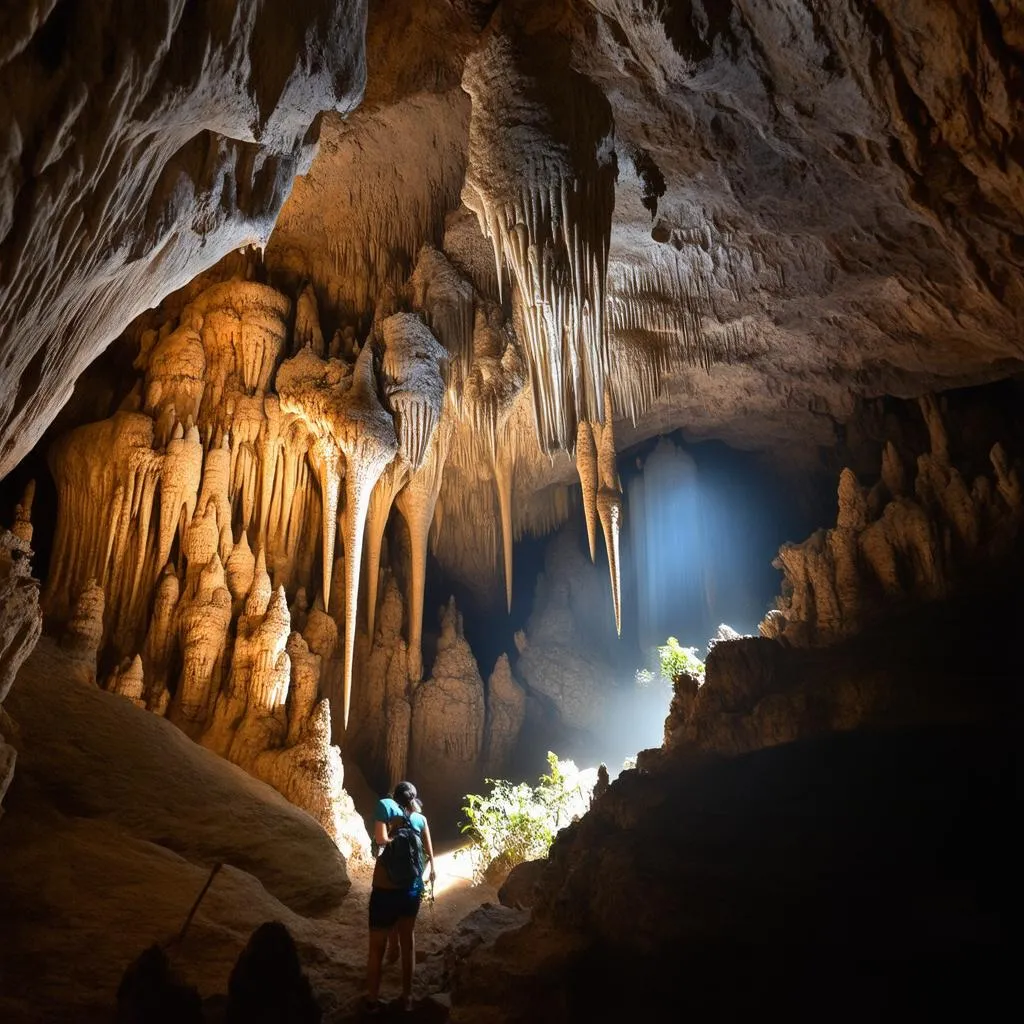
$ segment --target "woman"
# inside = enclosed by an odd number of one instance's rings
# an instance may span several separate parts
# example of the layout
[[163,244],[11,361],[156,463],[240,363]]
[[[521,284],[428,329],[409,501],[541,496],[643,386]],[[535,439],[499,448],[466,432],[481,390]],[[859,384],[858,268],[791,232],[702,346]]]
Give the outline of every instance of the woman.
[[375,809],[374,838],[379,853],[374,868],[369,909],[369,944],[367,974],[367,1007],[372,1011],[380,1008],[379,995],[382,962],[389,934],[393,928],[397,933],[402,965],[402,1005],[405,1010],[412,1010],[412,978],[415,959],[414,927],[424,888],[422,858],[415,879],[408,885],[396,885],[389,874],[383,854],[400,829],[407,825],[419,836],[424,856],[429,865],[429,878],[432,883],[435,878],[434,858],[428,823],[421,811],[415,787],[404,780],[395,787],[393,797],[380,800]]

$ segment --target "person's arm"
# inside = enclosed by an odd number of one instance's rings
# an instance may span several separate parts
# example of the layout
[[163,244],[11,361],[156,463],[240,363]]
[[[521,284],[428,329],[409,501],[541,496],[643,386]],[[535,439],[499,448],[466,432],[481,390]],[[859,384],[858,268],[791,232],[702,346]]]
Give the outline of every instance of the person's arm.
[[374,825],[374,840],[377,846],[377,855],[379,856],[389,841],[389,837],[387,824],[379,820],[375,820]]
[[424,827],[423,832],[424,848],[429,864],[429,879],[432,883],[436,877],[436,872],[429,825],[424,817]]

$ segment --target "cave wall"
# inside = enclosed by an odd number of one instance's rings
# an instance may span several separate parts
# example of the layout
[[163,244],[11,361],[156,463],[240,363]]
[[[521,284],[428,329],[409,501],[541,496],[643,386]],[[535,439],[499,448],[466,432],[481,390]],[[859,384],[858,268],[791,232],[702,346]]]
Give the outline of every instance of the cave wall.
[[294,178],[309,167],[317,132],[314,123],[322,110],[350,111],[360,100],[365,82],[365,0],[302,0],[286,10],[250,1],[236,6],[163,2],[145,6],[112,0],[86,6],[46,0],[9,9],[0,23],[0,123],[5,142],[0,164],[0,445],[0,476],[5,474],[26,454],[67,399],[78,375],[136,316],[235,248],[251,243],[265,244]]

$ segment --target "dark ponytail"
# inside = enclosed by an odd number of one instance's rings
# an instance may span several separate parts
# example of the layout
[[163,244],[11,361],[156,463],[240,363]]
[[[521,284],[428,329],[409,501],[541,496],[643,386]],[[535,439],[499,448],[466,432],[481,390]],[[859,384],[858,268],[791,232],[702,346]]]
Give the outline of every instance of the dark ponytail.
[[393,798],[398,805],[406,810],[414,810],[414,802],[416,801],[417,793],[415,786],[411,783],[407,781],[402,781],[397,784],[394,789]]

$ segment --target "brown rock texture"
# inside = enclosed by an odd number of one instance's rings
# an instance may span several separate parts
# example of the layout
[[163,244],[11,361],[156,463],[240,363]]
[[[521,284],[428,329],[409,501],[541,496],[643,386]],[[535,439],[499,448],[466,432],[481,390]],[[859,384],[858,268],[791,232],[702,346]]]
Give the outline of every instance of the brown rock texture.
[[32,486],[19,506],[13,530],[0,529],[0,816],[4,796],[13,777],[16,758],[16,747],[9,741],[14,739],[17,727],[4,710],[3,703],[10,691],[21,667],[36,645],[42,630],[42,617],[39,606],[39,583],[31,575],[32,540],[31,513],[32,492]]
[[314,120],[322,110],[348,111],[361,99],[365,78],[363,37],[365,0],[302,0],[287,10],[246,2],[236,9],[205,2],[189,8],[163,1],[146,7],[110,0],[82,8],[46,0],[5,12],[0,27],[0,135],[4,140],[0,159],[0,407],[0,476],[27,452],[68,397],[78,375],[135,316],[237,247],[265,243],[294,177],[310,166]]
[[484,686],[475,658],[463,634],[462,620],[452,599],[440,614],[441,633],[431,677],[413,689],[409,761],[409,772],[416,784],[437,806],[454,809],[479,780],[479,760],[482,754],[486,719],[486,702]]
[[784,572],[782,598],[762,627],[762,634],[798,644],[825,644],[858,633],[869,622],[902,607],[939,599],[979,580],[996,566],[1004,566],[1018,553],[1024,509],[1020,466],[997,441],[988,454],[991,472],[968,481],[952,463],[940,403],[927,396],[919,403],[930,437],[930,450],[917,458],[916,474],[905,468],[891,443],[884,448],[880,482],[869,490],[862,488],[848,468],[840,476],[836,527],[819,532],[801,544],[785,544],[774,564]]

